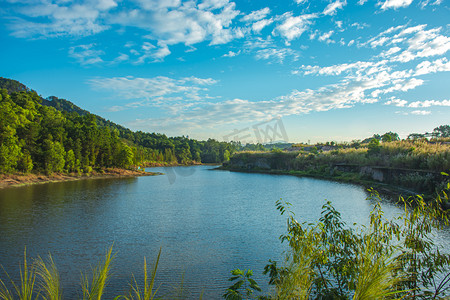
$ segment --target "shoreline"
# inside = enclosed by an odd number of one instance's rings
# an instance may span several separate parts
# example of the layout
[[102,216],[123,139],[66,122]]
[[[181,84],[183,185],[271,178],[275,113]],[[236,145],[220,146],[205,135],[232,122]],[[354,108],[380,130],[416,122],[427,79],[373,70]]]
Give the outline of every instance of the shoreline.
[[407,189],[392,185],[368,180],[364,180],[356,177],[349,173],[350,176],[335,176],[316,174],[311,174],[304,171],[297,171],[275,170],[264,170],[229,168],[222,166],[214,169],[234,172],[250,173],[254,173],[276,175],[287,175],[299,177],[306,177],[327,180],[338,182],[356,184],[362,186],[367,189],[372,188],[381,194],[392,197],[398,197],[402,196],[406,198],[410,196],[424,195]]
[[42,184],[56,182],[62,182],[89,179],[120,178],[134,177],[147,176],[152,176],[161,175],[161,173],[155,172],[149,172],[116,168],[107,168],[100,171],[101,172],[95,171],[89,174],[81,174],[81,175],[73,173],[69,174],[65,174],[55,173],[50,175],[40,174],[0,174],[0,189],[19,187],[38,184]]

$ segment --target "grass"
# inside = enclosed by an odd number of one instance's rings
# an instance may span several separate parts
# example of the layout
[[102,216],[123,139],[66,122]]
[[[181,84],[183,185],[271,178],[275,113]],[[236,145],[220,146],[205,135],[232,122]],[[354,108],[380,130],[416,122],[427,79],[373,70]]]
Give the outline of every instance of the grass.
[[83,300],[100,300],[102,297],[110,276],[111,265],[112,259],[112,245],[108,250],[103,262],[99,264],[96,268],[93,269],[91,284],[89,284],[88,276],[86,274],[82,276],[82,282]]
[[151,300],[155,299],[156,294],[159,288],[159,287],[153,292],[155,281],[156,273],[158,266],[161,253],[161,249],[160,248],[155,265],[152,272],[150,274],[150,279],[147,269],[147,263],[144,257],[144,287],[142,291],[133,274],[133,280],[131,284],[130,283],[131,289],[129,295],[121,297],[127,300]]
[[48,263],[46,264],[43,259],[39,257],[36,261],[36,273],[41,279],[40,285],[40,289],[43,293],[41,295],[43,300],[62,300],[62,292],[59,273],[51,255],[49,255],[48,259]]
[[[28,265],[27,261],[26,252],[25,248],[24,255],[24,263],[23,268],[24,269],[20,268],[20,278],[22,284],[18,285],[12,281],[9,275],[7,276],[10,280],[15,292],[20,300],[32,300],[33,298],[37,299],[38,295],[35,295],[35,286],[36,274],[35,269],[32,265]],[[13,297],[13,293],[9,290],[4,282],[0,280],[0,299],[5,300],[11,300],[16,299]]]
[[378,247],[376,247],[379,241],[373,240],[370,241],[366,241],[364,249],[361,249],[357,258],[356,286],[353,298],[355,300],[372,299],[392,299],[397,294],[403,293],[405,291],[398,291],[397,286],[404,278],[401,276],[395,276],[396,272],[401,268],[393,252],[380,252]]

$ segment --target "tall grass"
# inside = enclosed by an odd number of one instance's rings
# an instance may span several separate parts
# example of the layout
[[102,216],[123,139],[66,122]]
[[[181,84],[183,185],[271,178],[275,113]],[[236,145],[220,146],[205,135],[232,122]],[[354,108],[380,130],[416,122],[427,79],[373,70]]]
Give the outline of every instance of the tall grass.
[[48,260],[48,264],[46,264],[42,258],[39,256],[35,263],[36,267],[36,274],[41,278],[40,284],[40,288],[43,293],[41,296],[43,300],[62,300],[62,292],[59,273],[51,255],[49,255]]
[[380,251],[379,246],[377,246],[378,240],[374,239],[367,239],[364,246],[360,251],[357,256],[355,281],[356,285],[353,297],[354,300],[375,299],[393,299],[395,295],[405,292],[398,290],[398,285],[404,278],[398,275],[400,265],[394,252],[384,251]]
[[[15,293],[19,299],[24,300],[30,300],[39,296],[35,294],[35,285],[36,275],[35,268],[27,263],[26,248],[24,251],[24,261],[23,268],[24,269],[20,268],[20,285],[18,285],[12,280],[7,273],[7,276],[10,282],[14,289]],[[14,299],[13,294],[7,287],[5,283],[0,280],[0,299],[10,300]]]
[[127,300],[151,300],[155,299],[156,294],[159,288],[159,287],[153,292],[155,281],[156,273],[158,266],[161,253],[161,249],[160,248],[157,258],[152,272],[150,274],[150,278],[147,269],[147,263],[144,257],[144,286],[142,291],[134,276],[131,284],[131,292],[127,295],[122,297]]
[[111,264],[113,258],[112,253],[112,245],[106,253],[104,261],[100,263],[97,267],[93,269],[92,279],[90,285],[87,274],[82,275],[82,282],[83,300],[100,300],[102,297],[110,276]]

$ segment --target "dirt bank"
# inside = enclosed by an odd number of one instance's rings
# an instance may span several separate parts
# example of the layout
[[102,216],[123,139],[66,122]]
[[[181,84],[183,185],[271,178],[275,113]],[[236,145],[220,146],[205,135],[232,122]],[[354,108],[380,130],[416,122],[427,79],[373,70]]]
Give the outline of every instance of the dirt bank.
[[130,170],[117,168],[107,168],[97,171],[95,171],[89,174],[81,174],[81,175],[73,173],[71,174],[57,174],[57,173],[49,175],[41,174],[0,174],[0,189],[8,187],[14,187],[35,184],[40,184],[49,182],[53,182],[70,181],[84,179],[109,178],[147,176],[160,175],[160,173],[148,172],[134,170]]

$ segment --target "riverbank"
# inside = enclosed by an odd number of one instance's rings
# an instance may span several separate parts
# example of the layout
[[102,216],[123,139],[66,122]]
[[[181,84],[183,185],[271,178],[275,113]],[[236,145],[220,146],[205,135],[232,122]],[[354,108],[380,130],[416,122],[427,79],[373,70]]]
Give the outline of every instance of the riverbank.
[[0,189],[12,187],[17,187],[36,184],[40,184],[52,182],[72,181],[76,180],[87,179],[114,178],[132,177],[161,175],[161,173],[149,172],[138,170],[132,170],[116,168],[107,168],[87,174],[78,174],[74,173],[66,174],[55,173],[50,175],[40,174],[0,174]]
[[[402,158],[412,159],[399,154],[370,154],[367,149],[343,149],[339,150],[318,153],[292,152],[242,152],[234,154],[230,161],[224,164],[224,169],[236,171],[248,171],[275,174],[283,174],[314,177],[338,181],[355,183],[382,189],[386,188],[404,195],[416,194],[435,195],[436,191],[445,187],[449,178],[441,172],[448,173],[446,164],[431,164],[431,162],[437,162],[450,155],[450,151],[428,152],[428,156],[416,154],[415,163],[407,164],[397,162]],[[385,147],[392,146],[388,143]]]
[[346,183],[350,183],[360,185],[367,189],[372,188],[381,194],[388,196],[395,197],[401,196],[405,197],[414,196],[420,194],[419,192],[393,185],[370,180],[364,179],[354,173],[344,172],[339,174],[331,175],[324,173],[319,173],[308,171],[303,171],[267,169],[251,169],[233,168],[224,166],[220,166],[215,170],[222,170],[234,172],[267,174],[276,175],[287,175],[301,177],[307,177],[327,180]]

